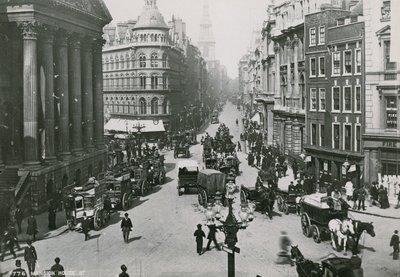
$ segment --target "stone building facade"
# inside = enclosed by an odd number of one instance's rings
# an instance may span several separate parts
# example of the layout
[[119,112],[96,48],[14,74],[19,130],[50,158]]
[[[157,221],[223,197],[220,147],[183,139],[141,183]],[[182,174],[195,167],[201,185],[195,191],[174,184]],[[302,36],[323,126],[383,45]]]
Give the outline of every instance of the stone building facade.
[[111,17],[103,1],[85,1],[81,0],[69,1],[60,0],[38,1],[15,1],[0,1],[0,42],[1,46],[0,91],[0,169],[0,194],[2,203],[11,202],[23,205],[28,208],[41,209],[57,190],[72,184],[79,185],[86,181],[88,177],[94,176],[103,171],[106,164],[106,153],[104,142],[101,47],[103,43],[102,27],[111,21]]

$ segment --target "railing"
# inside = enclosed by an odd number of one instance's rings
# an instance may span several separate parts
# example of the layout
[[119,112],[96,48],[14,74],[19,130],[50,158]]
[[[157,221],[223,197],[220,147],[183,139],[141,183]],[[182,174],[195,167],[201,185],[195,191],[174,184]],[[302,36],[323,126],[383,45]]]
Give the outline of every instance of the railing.
[[384,76],[384,80],[397,80],[397,73],[385,73]]
[[23,172],[16,186],[14,194],[15,196],[15,201],[17,205],[21,205],[22,201],[23,203],[24,198],[22,197],[24,194],[29,188],[29,181],[28,183],[30,172],[28,171],[24,172]]
[[139,85],[119,85],[117,86],[103,86],[103,90],[106,91],[127,91],[142,90],[151,91],[162,90],[166,90],[168,91],[172,89],[168,86],[159,85],[157,86],[148,86],[144,87]]

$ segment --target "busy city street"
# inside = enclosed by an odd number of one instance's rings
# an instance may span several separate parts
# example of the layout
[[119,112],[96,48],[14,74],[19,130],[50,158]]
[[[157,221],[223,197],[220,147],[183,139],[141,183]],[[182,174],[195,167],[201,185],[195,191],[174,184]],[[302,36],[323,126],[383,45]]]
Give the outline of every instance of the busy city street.
[[[224,276],[227,269],[227,255],[224,250],[219,251],[214,247],[200,256],[196,253],[194,232],[198,223],[202,224],[207,234],[206,219],[203,207],[199,207],[196,193],[178,196],[176,163],[182,159],[173,159],[173,151],[167,151],[166,155],[167,179],[166,183],[154,189],[150,195],[135,199],[134,206],[128,212],[133,224],[133,230],[128,244],[124,243],[120,225],[124,212],[115,212],[112,216],[110,225],[99,231],[91,231],[89,240],[84,242],[84,234],[76,231],[66,231],[56,237],[36,241],[34,245],[38,254],[38,271],[49,269],[53,262],[54,257],[59,256],[66,271],[73,271],[84,276],[115,276],[121,263],[129,268],[129,276]],[[272,221],[267,215],[256,212],[254,220],[246,229],[238,232],[238,246],[241,251],[236,257],[236,276],[296,276],[296,268],[288,264],[280,265],[275,263],[278,259],[280,231],[287,231],[292,244],[298,246],[306,258],[316,261],[332,254],[343,255],[334,251],[328,241],[317,244],[310,238],[303,236],[300,224],[300,217],[293,214],[286,215],[277,211],[276,205]],[[364,276],[398,276],[399,266],[391,261],[389,243],[391,232],[386,226],[395,224],[398,220],[367,216],[354,213],[352,217],[365,221],[374,221],[376,237],[364,234],[361,240],[361,255],[363,260]],[[241,117],[241,112],[229,102],[225,107],[219,118],[231,131],[234,141],[238,141],[243,127],[241,121],[237,126],[235,120]],[[238,153],[241,174],[237,178],[236,183],[248,186],[254,186],[258,169],[248,166],[246,159],[247,155],[244,151]],[[202,167],[202,146],[198,144],[190,148],[191,158],[197,160]],[[212,137],[220,124],[212,124],[203,132],[198,135],[198,140],[208,132]],[[12,270],[14,260],[9,255],[2,264],[2,270]],[[279,183],[282,187],[291,179],[290,175],[280,179]],[[239,192],[235,199],[234,212],[239,211]],[[218,242],[222,245],[225,237],[220,231],[217,236]],[[18,257],[23,254],[17,252]]]

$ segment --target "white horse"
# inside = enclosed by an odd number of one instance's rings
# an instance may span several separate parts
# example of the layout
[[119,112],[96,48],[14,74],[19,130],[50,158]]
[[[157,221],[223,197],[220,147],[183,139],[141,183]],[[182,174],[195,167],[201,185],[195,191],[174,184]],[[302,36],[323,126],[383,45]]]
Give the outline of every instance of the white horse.
[[344,253],[344,255],[347,255],[346,248],[347,241],[348,237],[349,234],[354,235],[354,229],[353,224],[351,219],[344,219],[343,222],[341,220],[337,219],[333,219],[329,221],[328,225],[331,235],[332,245],[335,250],[337,250],[337,247],[335,241],[335,235],[337,236],[338,242],[339,245],[343,245]]

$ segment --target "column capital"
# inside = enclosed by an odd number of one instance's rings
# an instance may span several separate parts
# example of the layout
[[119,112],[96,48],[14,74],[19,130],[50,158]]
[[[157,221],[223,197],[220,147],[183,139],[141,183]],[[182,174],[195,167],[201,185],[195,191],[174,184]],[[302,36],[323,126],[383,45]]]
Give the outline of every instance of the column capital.
[[73,49],[80,49],[81,47],[81,42],[82,38],[79,34],[75,33],[72,33],[68,38],[68,42],[69,46]]
[[298,46],[299,42],[299,39],[296,34],[292,40],[292,47],[294,48]]
[[40,26],[42,26],[35,20],[31,20],[33,21],[25,21],[17,23],[17,25],[20,29],[22,32],[22,36],[24,40],[37,40],[37,38]]
[[94,52],[102,52],[102,49],[106,42],[107,41],[102,38],[94,38],[93,40],[93,44]]
[[47,44],[52,44],[54,43],[54,39],[56,32],[57,29],[53,27],[47,26],[43,26],[40,28],[40,32],[39,37],[41,42]]
[[280,47],[279,43],[275,43],[274,46],[274,51],[277,55],[280,51]]

